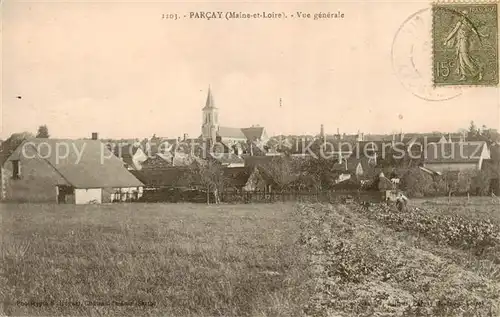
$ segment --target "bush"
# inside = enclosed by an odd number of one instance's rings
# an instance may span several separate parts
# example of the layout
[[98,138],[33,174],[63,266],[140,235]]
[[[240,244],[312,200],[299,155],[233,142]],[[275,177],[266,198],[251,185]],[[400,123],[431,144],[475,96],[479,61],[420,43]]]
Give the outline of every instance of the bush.
[[401,182],[401,188],[411,197],[422,197],[429,194],[433,193],[433,180],[431,176],[421,170],[417,167],[418,168],[413,168],[407,171],[404,175]]
[[471,191],[477,195],[488,195],[490,187],[490,181],[491,177],[490,177],[489,173],[488,173],[484,171],[478,171],[474,177],[472,178],[471,187]]

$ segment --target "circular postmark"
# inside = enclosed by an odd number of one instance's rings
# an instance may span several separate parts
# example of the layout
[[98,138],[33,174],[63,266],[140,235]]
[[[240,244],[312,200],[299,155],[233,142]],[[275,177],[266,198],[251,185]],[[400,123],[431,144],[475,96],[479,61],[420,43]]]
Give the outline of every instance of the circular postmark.
[[425,8],[413,14],[405,20],[396,33],[393,41],[391,54],[393,69],[401,84],[409,91],[419,98],[430,101],[441,101],[451,99],[462,94],[461,88],[457,87],[436,87],[433,83],[432,62],[433,64],[432,49],[432,10],[429,8]]

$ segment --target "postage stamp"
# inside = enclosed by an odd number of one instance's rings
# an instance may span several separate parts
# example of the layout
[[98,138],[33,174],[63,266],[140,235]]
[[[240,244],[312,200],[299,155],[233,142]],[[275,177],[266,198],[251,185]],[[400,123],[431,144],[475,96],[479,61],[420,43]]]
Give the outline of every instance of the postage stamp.
[[459,3],[443,3],[433,4],[432,12],[433,18],[432,32],[433,40],[433,83],[437,86],[466,85],[471,86],[497,86],[499,81],[498,66],[498,24],[497,3],[491,3],[471,4],[463,2]]

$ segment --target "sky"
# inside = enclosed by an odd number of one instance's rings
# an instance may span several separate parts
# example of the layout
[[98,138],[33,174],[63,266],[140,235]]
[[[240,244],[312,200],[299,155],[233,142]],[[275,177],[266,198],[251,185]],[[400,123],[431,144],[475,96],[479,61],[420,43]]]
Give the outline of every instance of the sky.
[[[498,128],[500,120],[498,87],[467,87],[460,90],[461,95],[446,101],[429,101],[418,97],[402,85],[411,81],[395,71],[393,43],[399,28],[415,12],[430,7],[427,2],[410,1],[402,2],[256,2],[229,3],[223,2],[129,2],[125,1],[25,2],[4,0],[2,4],[2,94],[0,138],[4,139],[14,132],[28,131],[35,132],[39,125],[46,124],[52,137],[63,138],[89,137],[95,131],[103,138],[141,138],[153,136],[176,137],[186,134],[197,138],[201,132],[202,109],[209,85],[219,112],[220,125],[233,127],[264,126],[269,134],[318,134],[322,123],[326,133],[355,133],[359,130],[365,133],[420,132],[433,131],[453,132],[466,127],[472,119],[479,125]],[[191,20],[182,17],[192,11],[286,12],[289,16],[298,12],[344,12],[344,19],[302,20],[293,18],[269,20]],[[432,53],[417,44],[430,39],[430,29],[413,34],[411,30],[398,44],[404,46],[408,41],[416,44],[415,60],[430,67]],[[178,13],[182,18],[174,21],[162,19],[163,13]],[[405,59],[404,47],[396,58]]]

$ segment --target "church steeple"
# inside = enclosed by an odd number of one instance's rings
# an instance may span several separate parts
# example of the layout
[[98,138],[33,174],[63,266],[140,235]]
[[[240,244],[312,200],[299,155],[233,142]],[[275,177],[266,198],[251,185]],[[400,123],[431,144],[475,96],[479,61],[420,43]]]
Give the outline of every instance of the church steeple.
[[209,85],[206,102],[204,107],[202,110],[203,114],[202,131],[202,135],[203,139],[211,139],[215,142],[217,132],[219,127],[218,120],[218,109],[215,107],[211,90]]
[[213,97],[211,92],[210,85],[208,88],[208,92],[205,107],[204,106],[203,110],[212,109],[216,109],[215,105],[214,104]]

